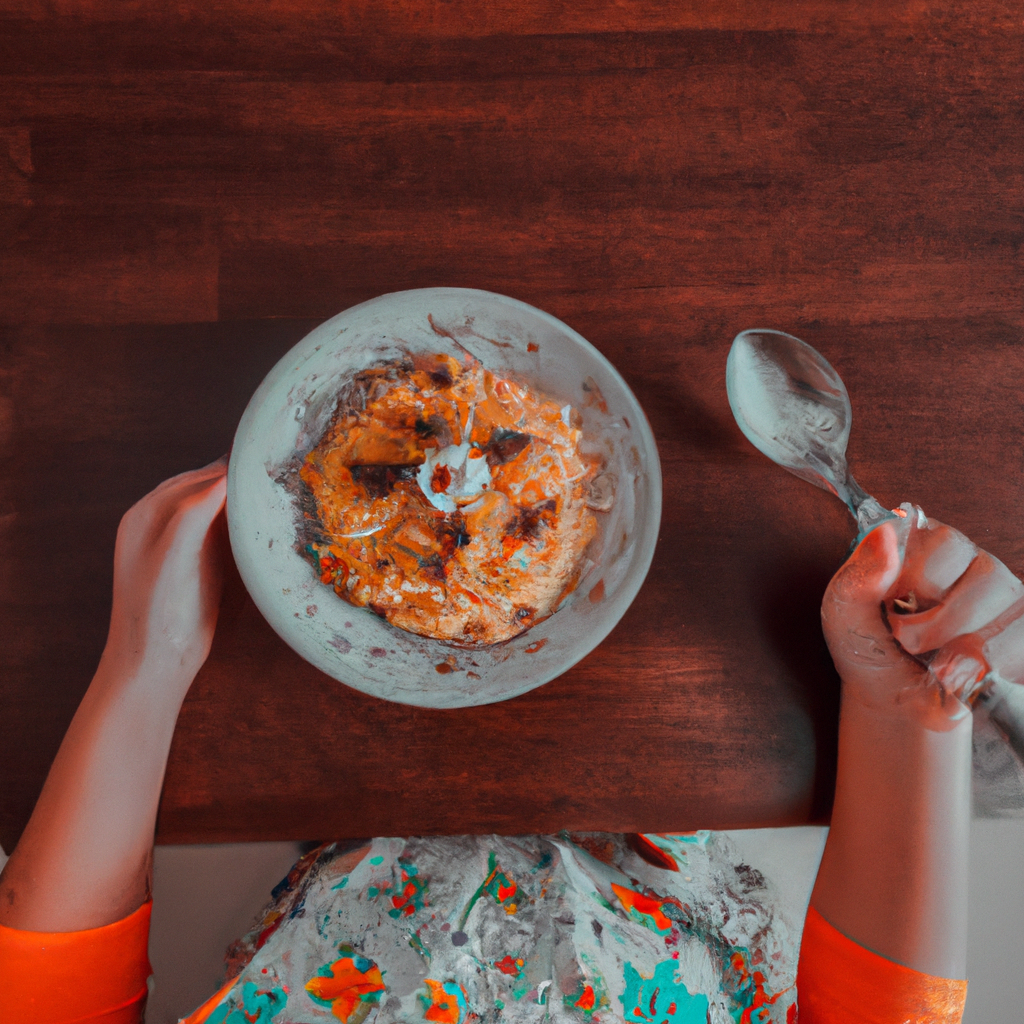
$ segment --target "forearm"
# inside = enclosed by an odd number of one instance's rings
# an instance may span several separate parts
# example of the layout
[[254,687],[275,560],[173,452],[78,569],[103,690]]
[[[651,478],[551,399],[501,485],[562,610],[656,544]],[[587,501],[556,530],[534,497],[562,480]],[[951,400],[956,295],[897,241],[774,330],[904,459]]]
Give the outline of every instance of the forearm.
[[844,696],[841,715],[836,793],[829,835],[811,901],[830,924],[866,948],[922,973],[949,978],[966,977],[967,876],[971,798],[971,718],[964,718],[947,731],[932,731],[908,710],[874,708]]
[[68,730],[25,831],[0,877],[0,925],[35,931],[75,931],[110,924],[137,909],[148,896],[155,820],[166,764],[177,715],[190,681],[178,667],[118,664],[116,659],[105,656]]

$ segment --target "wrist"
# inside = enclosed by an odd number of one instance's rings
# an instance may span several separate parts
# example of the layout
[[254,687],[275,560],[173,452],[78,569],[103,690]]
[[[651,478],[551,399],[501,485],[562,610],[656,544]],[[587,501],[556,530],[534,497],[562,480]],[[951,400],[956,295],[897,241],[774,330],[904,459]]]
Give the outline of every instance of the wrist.
[[879,722],[891,722],[909,729],[933,732],[948,732],[957,729],[971,729],[972,709],[932,676],[923,672],[919,678],[906,680],[904,685],[865,686],[862,681],[854,682],[843,679],[841,694],[841,707],[845,713],[858,712]]
[[844,681],[840,705],[840,731],[855,731],[869,741],[878,743],[880,750],[890,745],[916,741],[930,735],[947,735],[952,742],[964,741],[953,737],[972,736],[974,723],[970,708],[957,700],[952,708],[948,701],[956,699],[947,697],[944,703],[940,697],[932,693],[918,691],[890,693],[884,695],[849,686]]
[[189,660],[169,651],[128,651],[118,646],[108,644],[102,655],[93,680],[93,687],[105,691],[128,691],[145,693],[153,698],[180,705],[198,672],[198,668],[193,668]]

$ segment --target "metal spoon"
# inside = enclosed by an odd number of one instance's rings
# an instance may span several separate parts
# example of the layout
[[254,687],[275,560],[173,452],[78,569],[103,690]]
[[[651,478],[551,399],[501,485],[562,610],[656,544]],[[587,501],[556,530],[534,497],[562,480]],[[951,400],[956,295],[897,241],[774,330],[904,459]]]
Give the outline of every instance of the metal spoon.
[[[793,336],[775,330],[748,330],[737,335],[729,353],[726,374],[727,392],[734,417],[746,437],[764,454],[798,476],[841,497],[857,521],[859,529],[858,541],[880,522],[896,517],[860,488],[850,472],[845,456],[852,416],[848,394],[837,372],[815,349]],[[1024,686],[989,672],[974,696],[974,793],[976,813],[987,817],[1024,817]],[[927,667],[928,657],[916,659]]]
[[824,357],[800,339],[776,330],[756,329],[741,332],[735,338],[728,357],[726,372],[727,395],[736,421],[747,438],[764,454],[797,476],[832,493],[844,501],[859,525],[859,539],[881,522],[895,517],[856,483],[845,458],[852,417],[851,401],[840,377]]

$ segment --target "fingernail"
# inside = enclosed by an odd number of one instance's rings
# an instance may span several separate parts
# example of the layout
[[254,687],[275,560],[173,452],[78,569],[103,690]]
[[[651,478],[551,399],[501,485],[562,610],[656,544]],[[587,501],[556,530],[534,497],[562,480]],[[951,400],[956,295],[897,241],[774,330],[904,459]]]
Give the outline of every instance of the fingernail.
[[902,513],[902,518],[906,519],[913,525],[920,529],[926,528],[928,521],[927,517],[922,508],[909,502],[904,502],[899,506]]
[[872,563],[878,563],[885,560],[884,548],[885,544],[883,529],[888,525],[883,523],[872,530],[865,536],[855,550],[852,557],[859,563],[866,567]]

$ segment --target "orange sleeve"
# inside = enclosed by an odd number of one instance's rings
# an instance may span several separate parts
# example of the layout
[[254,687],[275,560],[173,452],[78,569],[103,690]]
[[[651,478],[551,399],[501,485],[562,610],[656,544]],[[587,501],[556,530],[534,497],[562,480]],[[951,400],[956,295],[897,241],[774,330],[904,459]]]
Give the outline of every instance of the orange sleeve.
[[0,986],[5,1024],[141,1024],[148,992],[147,979],[152,972],[147,953],[152,901],[148,901],[131,915],[108,926],[81,931],[54,933],[19,930],[0,925]]
[[839,932],[811,906],[806,917],[798,966],[797,986],[800,1024],[958,1024],[962,1020],[968,981],[939,978],[915,971],[870,951]]

